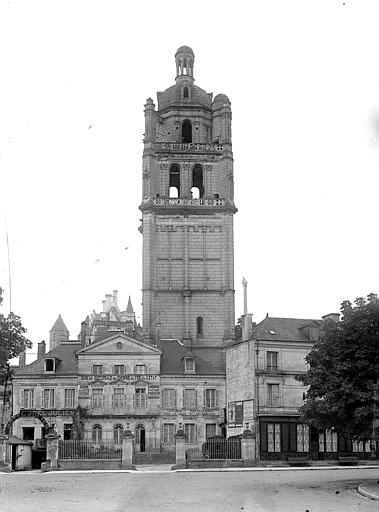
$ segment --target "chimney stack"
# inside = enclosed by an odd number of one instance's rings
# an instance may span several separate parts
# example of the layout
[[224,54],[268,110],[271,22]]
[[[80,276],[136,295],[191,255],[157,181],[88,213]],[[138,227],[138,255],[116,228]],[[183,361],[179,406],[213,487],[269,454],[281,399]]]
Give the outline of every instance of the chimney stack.
[[338,313],[330,313],[321,317],[324,322],[328,320],[332,320],[333,322],[338,323],[339,321],[340,314]]
[[23,351],[19,356],[19,368],[24,368],[26,364],[26,351]]
[[106,312],[106,300],[104,300],[106,299],[102,300],[103,312]]
[[106,312],[108,312],[111,305],[112,297],[112,295],[111,294],[107,294],[105,295],[106,299]]
[[43,340],[39,343],[38,344],[37,355],[37,359],[39,359],[43,357],[45,355],[46,351],[46,344],[44,340]]
[[254,316],[250,313],[246,313],[242,318],[243,318],[242,331],[242,340],[240,341],[246,341],[250,339],[252,332],[252,327],[253,329],[252,322],[252,316]]
[[117,304],[117,300],[118,292],[119,291],[115,290],[113,292],[113,301],[115,304],[116,306]]

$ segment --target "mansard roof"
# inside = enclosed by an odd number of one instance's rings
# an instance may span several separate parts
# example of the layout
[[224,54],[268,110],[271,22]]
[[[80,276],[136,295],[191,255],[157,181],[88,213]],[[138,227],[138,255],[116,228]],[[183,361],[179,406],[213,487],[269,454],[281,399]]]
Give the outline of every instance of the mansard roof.
[[66,342],[62,342],[42,357],[23,367],[15,369],[15,376],[20,377],[26,375],[37,375],[44,374],[44,363],[46,359],[53,358],[59,359],[59,363],[56,368],[54,375],[67,374],[77,374],[78,370],[78,362],[76,353],[80,348],[82,344],[78,341],[68,341]]
[[314,319],[283,318],[271,317],[268,316],[256,326],[252,334],[252,338],[263,341],[275,341],[298,342],[309,342],[311,341],[304,327],[322,327],[323,323],[322,320]]
[[50,331],[50,332],[55,331],[64,331],[69,332],[60,314],[59,315],[53,326]]
[[[225,375],[224,354],[222,349],[212,348],[201,348],[191,348],[190,355],[196,359],[196,375]],[[184,363],[183,358],[187,357],[189,353],[188,347],[181,344],[176,340],[161,340],[161,347],[162,352],[161,363],[161,375],[168,374],[185,374]]]

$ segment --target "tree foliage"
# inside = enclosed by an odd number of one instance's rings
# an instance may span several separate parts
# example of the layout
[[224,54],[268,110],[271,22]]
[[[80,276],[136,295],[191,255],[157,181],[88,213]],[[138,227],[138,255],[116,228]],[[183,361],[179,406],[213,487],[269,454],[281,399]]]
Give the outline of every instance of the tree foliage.
[[344,301],[341,305],[342,319],[337,324],[331,320],[325,322],[322,335],[319,341],[315,343],[306,360],[309,365],[309,372],[297,378],[305,385],[309,387],[301,412],[304,420],[320,428],[333,429],[353,438],[367,439],[371,437],[376,390],[379,382],[379,301],[377,295],[371,294],[366,298],[357,298],[353,304],[349,301]]
[[25,336],[26,330],[22,325],[21,318],[13,313],[11,312],[7,317],[0,315],[0,375],[4,380],[4,375],[9,374],[9,362],[12,358],[16,357],[27,348],[31,348],[32,344]]
[[236,341],[238,341],[242,339],[242,334],[243,318],[241,317],[239,317],[235,326],[235,337]]
[[72,439],[80,440],[84,438],[84,428],[85,420],[88,416],[87,409],[82,407],[79,404],[72,414],[72,420],[73,420],[71,433]]

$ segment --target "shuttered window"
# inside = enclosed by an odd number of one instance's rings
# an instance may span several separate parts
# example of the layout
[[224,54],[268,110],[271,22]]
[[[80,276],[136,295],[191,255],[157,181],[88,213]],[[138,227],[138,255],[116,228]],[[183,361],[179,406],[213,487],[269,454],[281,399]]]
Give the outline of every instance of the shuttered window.
[[183,394],[183,404],[184,408],[191,409],[195,409],[197,405],[196,389],[184,389]]
[[162,392],[162,406],[168,408],[175,408],[176,406],[176,390],[174,389],[163,389]]
[[192,423],[186,423],[184,426],[184,430],[186,437],[187,435],[186,441],[189,442],[196,442],[197,440],[196,424]]
[[218,390],[216,389],[205,389],[204,392],[204,407],[211,408],[219,407],[218,406]]

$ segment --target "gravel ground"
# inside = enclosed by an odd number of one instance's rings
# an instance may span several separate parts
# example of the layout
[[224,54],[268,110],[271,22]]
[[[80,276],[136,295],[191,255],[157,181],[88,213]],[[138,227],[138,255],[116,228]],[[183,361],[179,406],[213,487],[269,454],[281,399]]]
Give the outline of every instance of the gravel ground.
[[33,512],[40,509],[46,512],[60,511],[65,512],[145,512],[156,511],[173,512],[222,511],[313,512],[320,511],[325,512],[378,511],[378,503],[356,493],[356,486],[363,481],[379,477],[379,469],[373,469],[277,471],[214,472],[142,473],[48,473],[32,472],[0,474],[0,512]]

